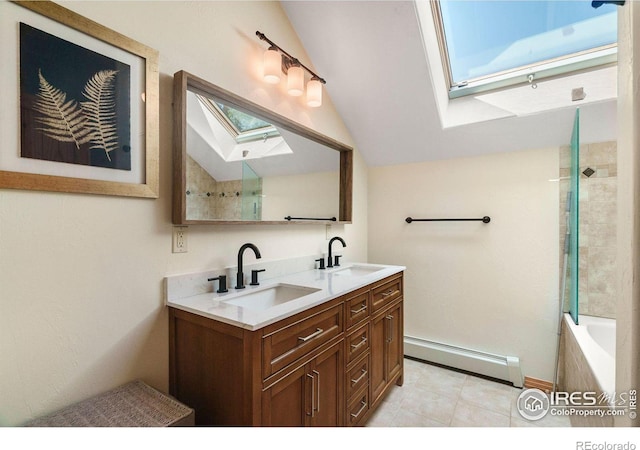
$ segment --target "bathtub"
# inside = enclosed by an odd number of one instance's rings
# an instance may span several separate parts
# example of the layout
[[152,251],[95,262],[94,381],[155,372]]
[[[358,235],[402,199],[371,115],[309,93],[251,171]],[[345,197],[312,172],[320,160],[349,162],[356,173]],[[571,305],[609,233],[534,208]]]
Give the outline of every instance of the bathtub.
[[614,319],[610,319],[583,315],[579,315],[579,325],[576,326],[569,314],[565,314],[565,329],[571,332],[583,354],[585,359],[591,370],[599,386],[600,390],[611,394],[615,392],[615,367],[616,333],[616,323]]

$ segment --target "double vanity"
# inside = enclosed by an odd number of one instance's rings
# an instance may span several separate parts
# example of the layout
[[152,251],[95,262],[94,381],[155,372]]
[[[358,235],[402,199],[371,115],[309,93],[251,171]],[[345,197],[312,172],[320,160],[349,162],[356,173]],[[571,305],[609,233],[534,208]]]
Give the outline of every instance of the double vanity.
[[[170,394],[195,409],[195,424],[231,426],[363,426],[393,384],[403,384],[403,267],[365,264],[345,264],[332,251],[332,242],[346,243],[337,236],[329,241],[328,258],[300,258],[249,268],[242,267],[244,250],[251,250],[259,260],[261,255],[255,244],[244,244],[239,251],[236,272],[213,272],[167,277],[166,290],[170,321]],[[179,225],[256,225],[307,226],[352,223],[353,149],[182,70],[174,75],[174,142],[173,223]]]
[[[340,426],[363,425],[393,384],[402,385],[403,369],[403,267],[367,264],[343,264],[322,270],[314,269],[271,278],[254,286],[220,292],[192,293],[182,285],[182,294],[169,294],[167,299],[170,315],[170,394],[194,409],[197,425],[244,426]],[[183,279],[176,282],[168,281],[168,290],[174,285],[189,284]],[[193,275],[190,280],[208,280],[207,274]]]

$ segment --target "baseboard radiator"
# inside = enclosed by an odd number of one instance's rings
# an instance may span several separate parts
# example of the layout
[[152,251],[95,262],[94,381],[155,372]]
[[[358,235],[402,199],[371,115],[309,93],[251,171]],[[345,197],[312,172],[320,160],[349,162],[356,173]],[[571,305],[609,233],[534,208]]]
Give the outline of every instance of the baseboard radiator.
[[510,382],[516,387],[523,387],[523,377],[521,371],[519,358],[514,356],[502,356],[427,340],[415,337],[404,336],[404,352],[406,356],[439,364],[482,375]]

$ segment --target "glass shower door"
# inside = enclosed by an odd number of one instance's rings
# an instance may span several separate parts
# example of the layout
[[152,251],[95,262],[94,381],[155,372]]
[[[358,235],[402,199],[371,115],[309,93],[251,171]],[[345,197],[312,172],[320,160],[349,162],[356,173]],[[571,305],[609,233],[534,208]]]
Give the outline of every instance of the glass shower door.
[[580,119],[579,110],[577,108],[575,116],[571,140],[571,157],[570,180],[570,187],[567,202],[567,226],[568,232],[566,238],[569,242],[565,244],[565,252],[568,253],[567,262],[566,274],[564,275],[568,277],[569,312],[574,322],[578,325],[579,317],[579,300],[578,296],[579,280],[579,248],[578,244],[579,232],[579,178],[580,172],[579,168],[580,154],[579,123]]
[[262,214],[262,179],[247,163],[243,161],[242,166],[242,191],[241,214],[242,220],[261,220]]

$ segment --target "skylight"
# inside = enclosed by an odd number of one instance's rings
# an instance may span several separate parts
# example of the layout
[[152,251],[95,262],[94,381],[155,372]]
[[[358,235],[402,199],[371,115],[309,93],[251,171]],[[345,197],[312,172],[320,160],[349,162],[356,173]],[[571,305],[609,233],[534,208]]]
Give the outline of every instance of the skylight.
[[[188,121],[189,130],[195,133],[193,142],[199,141],[204,142],[206,146],[189,145],[189,154],[204,168],[211,173],[205,166],[211,155],[205,157],[206,149],[213,150],[223,161],[228,162],[264,158],[270,156],[293,154],[293,152],[278,129],[274,125],[210,98],[189,91],[187,95]],[[193,155],[198,150],[205,149],[199,158]]]
[[219,102],[214,102],[219,109],[234,126],[240,134],[249,131],[254,131],[258,129],[271,127],[271,124],[223,104]]
[[233,137],[237,143],[261,140],[268,138],[280,136],[280,134],[276,127],[267,122],[217,101],[211,99],[197,94],[198,100],[225,128]]
[[443,63],[449,83],[449,96],[453,98],[525,82],[533,83],[540,79],[608,64],[615,63],[617,47],[617,11],[615,5],[604,5],[597,9],[593,8],[590,1],[583,0],[563,1],[515,1],[442,0],[432,3]]

